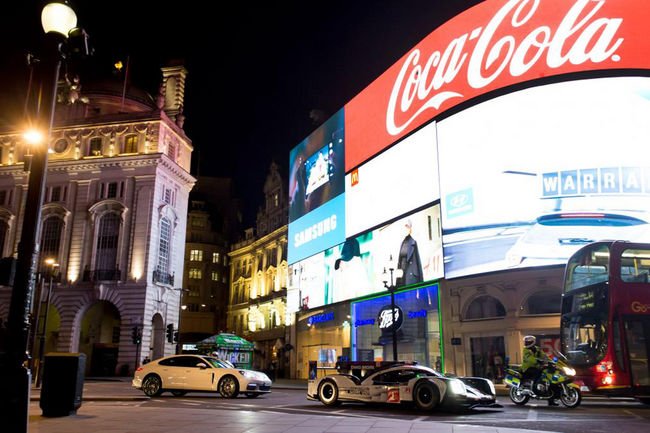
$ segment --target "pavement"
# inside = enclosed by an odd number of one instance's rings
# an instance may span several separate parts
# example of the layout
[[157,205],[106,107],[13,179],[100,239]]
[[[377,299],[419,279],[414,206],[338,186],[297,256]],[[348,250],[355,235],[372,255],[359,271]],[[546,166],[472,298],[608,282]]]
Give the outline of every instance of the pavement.
[[[84,382],[83,402],[75,414],[59,417],[44,417],[39,407],[40,389],[32,388],[28,430],[32,433],[86,433],[90,432],[109,433],[204,433],[208,432],[223,433],[518,433],[542,433],[546,431],[471,425],[431,421],[421,418],[413,420],[391,420],[369,416],[347,416],[334,414],[330,416],[321,413],[309,414],[290,414],[270,407],[266,410],[201,409],[190,407],[156,407],[142,404],[149,399],[140,391],[127,386],[116,387],[105,379],[86,378]],[[308,383],[304,380],[277,379],[272,386],[277,389],[306,389]],[[120,392],[108,394],[101,392],[110,386]],[[130,381],[130,378],[116,378],[111,381]]]

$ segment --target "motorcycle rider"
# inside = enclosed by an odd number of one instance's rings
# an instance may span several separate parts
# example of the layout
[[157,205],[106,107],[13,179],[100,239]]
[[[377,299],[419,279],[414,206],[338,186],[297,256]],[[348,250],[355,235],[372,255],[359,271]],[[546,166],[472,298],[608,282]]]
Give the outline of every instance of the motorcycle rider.
[[[545,364],[548,360],[548,358],[544,352],[536,345],[536,336],[528,335],[523,338],[524,349],[523,350],[523,359],[521,369],[523,375],[523,379],[530,379],[532,382],[532,387],[533,392],[536,392],[536,386]],[[555,401],[557,397],[555,391],[553,397],[548,400],[548,406],[558,406],[558,403]]]

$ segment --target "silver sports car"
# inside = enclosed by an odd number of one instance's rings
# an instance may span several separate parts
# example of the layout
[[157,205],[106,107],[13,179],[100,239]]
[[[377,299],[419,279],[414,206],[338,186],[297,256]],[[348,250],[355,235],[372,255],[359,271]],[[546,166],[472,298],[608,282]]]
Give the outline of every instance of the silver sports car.
[[494,385],[489,379],[472,377],[447,377],[430,368],[412,363],[393,363],[363,372],[353,361],[337,370],[342,371],[349,371],[356,374],[339,373],[308,381],[307,399],[312,400],[319,400],[327,406],[332,406],[345,402],[386,403],[411,403],[423,410],[431,410],[440,406],[450,408],[501,407],[497,404]]

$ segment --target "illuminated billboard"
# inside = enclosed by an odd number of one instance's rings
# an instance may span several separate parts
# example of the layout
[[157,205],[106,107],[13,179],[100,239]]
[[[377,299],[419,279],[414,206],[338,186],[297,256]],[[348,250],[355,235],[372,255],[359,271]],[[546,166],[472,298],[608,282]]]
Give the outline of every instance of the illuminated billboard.
[[403,140],[399,143],[346,175],[345,183],[346,187],[345,199],[346,203],[346,237],[351,237],[383,223],[439,199],[437,152],[435,124],[431,123]]
[[403,276],[398,279],[395,271],[393,283],[399,286],[406,286],[437,279],[443,277],[442,254],[442,244],[440,228],[440,209],[437,204],[361,235],[346,239],[344,243],[328,249],[290,266],[290,272],[293,277],[293,290],[299,290],[300,304],[302,308],[312,308],[385,291],[384,281],[390,282],[389,268],[403,270]]
[[343,110],[340,110],[297,146],[293,148],[290,154],[289,193],[289,222],[293,222],[344,192],[344,119]]
[[650,41],[647,30],[650,14],[647,0],[608,1],[604,0],[486,0],[458,15],[433,31],[345,106],[346,172],[350,171],[412,131],[448,110],[500,89],[523,83],[581,72],[650,68]]
[[563,264],[573,252],[586,243],[603,239],[650,240],[650,163],[647,158],[647,138],[650,134],[650,77],[611,77],[556,83],[531,88],[492,99],[438,122],[441,197],[446,278],[517,267]]

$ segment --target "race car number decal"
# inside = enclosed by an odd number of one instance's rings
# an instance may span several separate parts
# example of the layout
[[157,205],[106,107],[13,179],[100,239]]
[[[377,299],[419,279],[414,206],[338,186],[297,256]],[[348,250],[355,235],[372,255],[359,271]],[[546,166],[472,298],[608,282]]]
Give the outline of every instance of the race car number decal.
[[387,392],[387,402],[390,403],[399,403],[400,401],[399,389],[395,389],[389,389]]

